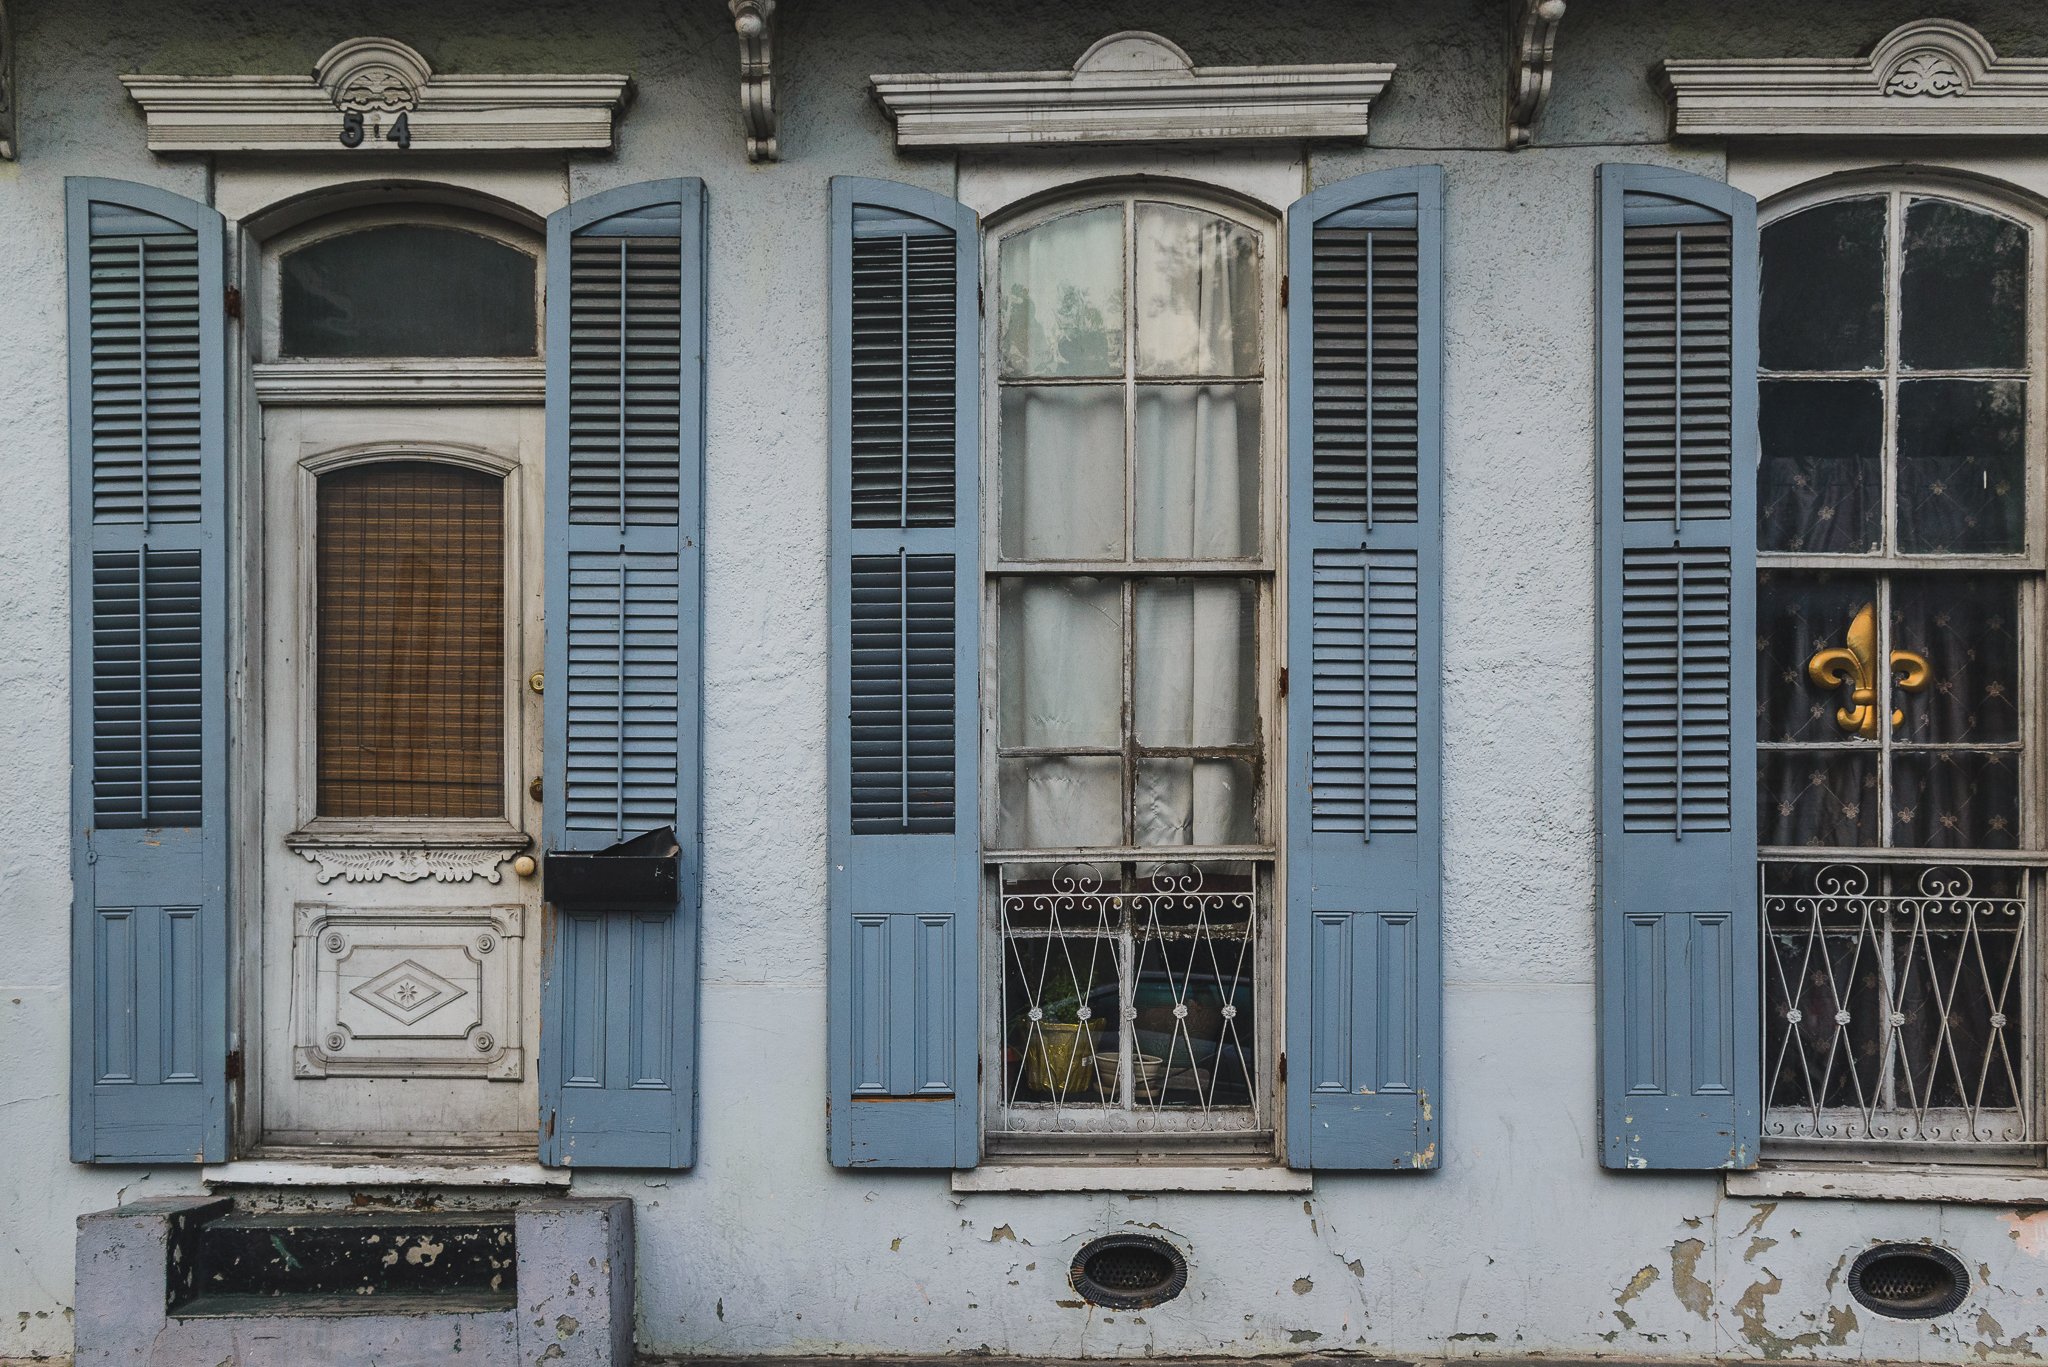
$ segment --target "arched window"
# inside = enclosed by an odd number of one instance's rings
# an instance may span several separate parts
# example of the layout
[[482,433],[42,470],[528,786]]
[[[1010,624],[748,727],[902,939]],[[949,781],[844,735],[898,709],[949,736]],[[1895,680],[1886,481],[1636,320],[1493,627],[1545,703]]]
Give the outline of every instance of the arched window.
[[1002,1088],[994,1130],[1269,1130],[1267,952],[1259,940],[1271,897],[1274,585],[1276,258],[1271,220],[1238,206],[1142,191],[1060,202],[991,229],[988,248],[991,532],[984,612],[990,659],[986,838],[999,910]]
[[394,357],[532,357],[538,354],[536,257],[530,252],[469,228],[430,223],[386,222],[319,237],[285,252],[278,260],[278,355],[296,359]]
[[2041,803],[2042,490],[2042,221],[2035,215],[1967,189],[1891,184],[1788,201],[1762,228],[1758,638],[1759,836],[1764,855],[1767,1135],[1874,1143],[2013,1143],[2039,1138],[2034,1051],[2036,853],[2048,845]]

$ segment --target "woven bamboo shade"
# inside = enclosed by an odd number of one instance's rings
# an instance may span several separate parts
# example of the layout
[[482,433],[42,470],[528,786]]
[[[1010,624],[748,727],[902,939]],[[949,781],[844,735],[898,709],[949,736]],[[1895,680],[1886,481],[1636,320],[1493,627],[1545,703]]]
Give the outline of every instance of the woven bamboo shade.
[[503,815],[503,482],[489,474],[425,462],[391,462],[355,467],[320,478],[317,539],[318,647],[318,802],[320,815],[338,817],[485,817]]

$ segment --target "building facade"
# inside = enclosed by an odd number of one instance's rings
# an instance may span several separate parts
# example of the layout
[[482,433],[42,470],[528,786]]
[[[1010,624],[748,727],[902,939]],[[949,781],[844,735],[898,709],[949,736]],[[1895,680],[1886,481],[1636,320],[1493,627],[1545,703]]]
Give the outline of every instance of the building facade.
[[[675,0],[572,13],[517,3],[329,10],[9,1],[0,12],[0,372],[8,376],[0,730],[17,779],[0,796],[9,1244],[4,1355],[69,1354],[78,1217],[148,1198],[224,1194],[248,1210],[504,1205],[559,1194],[633,1202],[635,1340],[644,1352],[1766,1357],[2004,1360],[2038,1356],[2048,1241],[2042,876],[2047,873],[2048,21],[2034,6],[1473,4],[1027,6]],[[1088,1281],[1093,1240],[1147,1238],[1184,1285],[1135,1309]]]

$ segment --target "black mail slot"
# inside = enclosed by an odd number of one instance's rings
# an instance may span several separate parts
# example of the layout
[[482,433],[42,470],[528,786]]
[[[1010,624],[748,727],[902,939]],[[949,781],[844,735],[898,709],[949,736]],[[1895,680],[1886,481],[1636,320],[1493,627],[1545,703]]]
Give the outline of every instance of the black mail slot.
[[679,848],[672,828],[663,828],[596,852],[552,852],[544,859],[544,898],[554,904],[588,909],[675,909],[679,900]]

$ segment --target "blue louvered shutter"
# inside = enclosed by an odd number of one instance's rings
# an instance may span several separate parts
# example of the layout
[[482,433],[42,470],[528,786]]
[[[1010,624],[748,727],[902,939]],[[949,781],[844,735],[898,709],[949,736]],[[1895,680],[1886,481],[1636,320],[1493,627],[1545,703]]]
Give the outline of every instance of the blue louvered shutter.
[[547,248],[546,660],[544,702],[543,855],[597,851],[671,827],[679,845],[676,906],[557,901],[550,909],[543,967],[540,1124],[542,1162],[581,1167],[685,1168],[693,1162],[699,917],[704,208],[702,181],[684,178],[633,185],[596,194],[549,217]]
[[977,220],[963,205],[927,191],[882,181],[836,178],[831,189],[832,470],[829,899],[829,1147],[833,1164],[859,1167],[966,1168],[978,1162],[978,912]]
[[1440,491],[1442,308],[1442,170],[1413,166],[1350,178],[1299,199],[1290,209],[1287,851],[1287,1152],[1296,1168],[1413,1170],[1437,1167],[1442,1111],[1440,1080]]
[[1760,1095],[1753,681],[1758,253],[1754,200],[1716,180],[1648,165],[1603,165],[1599,170],[1599,763],[1599,1080],[1603,1164],[1611,1168],[1686,1169],[1752,1167],[1758,1154]]
[[223,222],[213,209],[158,189],[116,181],[74,178],[66,180],[73,574],[73,933],[72,1157],[79,1161],[218,1162],[227,1156],[226,625]]

